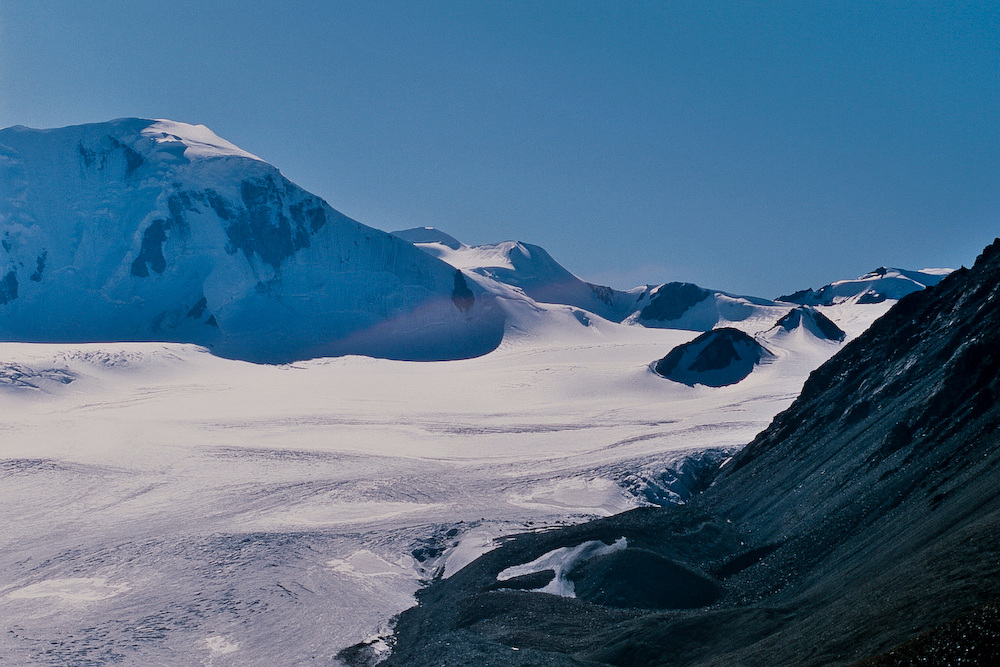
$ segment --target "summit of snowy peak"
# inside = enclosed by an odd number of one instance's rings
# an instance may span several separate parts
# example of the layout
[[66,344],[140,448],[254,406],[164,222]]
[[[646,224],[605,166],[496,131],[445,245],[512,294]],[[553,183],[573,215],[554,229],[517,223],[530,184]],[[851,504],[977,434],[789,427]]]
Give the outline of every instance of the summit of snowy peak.
[[0,143],[16,151],[31,150],[32,146],[43,147],[49,151],[57,150],[62,146],[73,148],[85,162],[107,164],[109,151],[115,149],[126,153],[133,170],[143,161],[150,160],[156,162],[221,157],[237,157],[263,162],[260,158],[220,137],[206,126],[163,119],[120,118],[111,121],[48,129],[35,129],[18,125],[0,131]]
[[[527,274],[534,276],[541,274],[568,273],[540,247],[516,241],[505,241],[493,244],[469,245],[465,244],[443,231],[433,227],[419,227],[391,232],[392,235],[411,243],[427,253],[450,264],[456,268],[486,275],[489,270],[498,269],[515,272],[520,276]],[[510,284],[507,280],[490,275],[494,279]]]
[[394,236],[412,243],[421,250],[455,267],[493,283],[516,288],[536,302],[574,306],[612,321],[620,322],[631,312],[635,294],[631,292],[622,292],[583,281],[561,265],[543,247],[519,241],[505,241],[493,244],[465,245],[446,233],[430,226],[391,232]]
[[410,229],[394,231],[390,233],[399,238],[414,244],[440,244],[457,251],[465,245],[447,233],[433,227],[416,227]]
[[811,306],[797,306],[782,317],[768,333],[773,336],[786,336],[797,331],[807,333],[817,339],[843,343],[847,335],[831,320]]
[[239,157],[262,161],[260,158],[242,149],[217,135],[205,125],[196,125],[164,119],[157,119],[141,131],[141,135],[153,139],[157,144],[168,145],[178,142],[184,147],[184,156],[188,158],[221,157]]
[[[901,278],[913,281],[924,285],[931,284],[937,284],[931,281],[938,281],[953,271],[953,269],[947,268],[929,268],[918,270],[910,270],[899,268],[882,266],[858,278],[857,280],[867,280],[893,278]],[[854,281],[838,281],[832,284],[846,283]]]

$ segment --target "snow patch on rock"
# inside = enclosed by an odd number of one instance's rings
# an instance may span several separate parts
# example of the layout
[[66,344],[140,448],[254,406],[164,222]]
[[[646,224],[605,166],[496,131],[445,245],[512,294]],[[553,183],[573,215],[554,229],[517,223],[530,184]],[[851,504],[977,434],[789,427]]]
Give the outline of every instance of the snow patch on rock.
[[514,578],[551,570],[555,573],[553,579],[542,588],[532,589],[532,592],[546,593],[563,597],[576,598],[574,583],[566,576],[576,565],[590,559],[624,550],[628,547],[626,537],[621,537],[610,546],[598,540],[585,542],[575,547],[559,548],[546,553],[531,562],[506,568],[497,574],[497,580],[503,582]]

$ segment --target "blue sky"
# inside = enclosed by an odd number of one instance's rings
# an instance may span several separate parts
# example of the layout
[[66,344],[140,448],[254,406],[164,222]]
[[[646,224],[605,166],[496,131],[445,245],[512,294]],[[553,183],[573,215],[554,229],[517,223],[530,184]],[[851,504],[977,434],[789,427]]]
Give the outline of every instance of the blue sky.
[[485,2],[192,2],[4,0],[0,7],[0,126],[53,127],[129,116],[166,118],[207,125],[225,138],[277,165],[288,177],[361,222],[386,230],[425,225],[438,227],[470,244],[514,239],[538,243],[580,277],[621,287],[681,279],[729,291],[769,296],[859,275],[882,264],[908,268],[967,265],[1000,231],[1000,3],[990,2]]

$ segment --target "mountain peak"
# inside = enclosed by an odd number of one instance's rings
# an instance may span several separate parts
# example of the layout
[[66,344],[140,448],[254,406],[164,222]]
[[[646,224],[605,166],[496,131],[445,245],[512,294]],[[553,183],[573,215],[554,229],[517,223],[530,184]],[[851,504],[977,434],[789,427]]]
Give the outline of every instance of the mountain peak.
[[809,306],[798,306],[791,310],[778,321],[771,331],[789,333],[801,328],[820,339],[841,342],[845,340],[846,334],[832,321],[820,312]]
[[477,284],[458,291],[453,269],[402,240],[356,222],[286,179],[275,167],[219,137],[207,127],[173,121],[129,118],[49,130],[0,129],[0,340],[84,342],[148,340],[198,343],[224,356],[272,362],[350,353],[417,359],[472,357],[495,348],[502,335],[502,314],[492,310]]
[[433,227],[417,227],[408,229],[395,231],[391,232],[392,235],[414,244],[438,243],[454,250],[458,250],[465,245],[447,233]]
[[141,131],[141,135],[152,139],[161,147],[172,146],[179,142],[184,148],[183,153],[186,158],[225,157],[239,157],[262,161],[264,160],[220,137],[205,125],[196,125],[164,119],[156,119]]
[[[261,158],[220,137],[205,125],[197,125],[165,119],[121,118],[109,121],[48,129],[36,129],[19,125],[0,130],[0,143],[16,150],[29,150],[32,145],[42,150],[58,153],[70,147],[76,150],[86,166],[92,166],[95,162],[104,167],[114,160],[108,159],[111,152],[125,153],[129,164],[136,165],[147,162],[157,165],[195,161],[207,158],[242,158],[264,163]],[[134,165],[129,173],[136,171]]]

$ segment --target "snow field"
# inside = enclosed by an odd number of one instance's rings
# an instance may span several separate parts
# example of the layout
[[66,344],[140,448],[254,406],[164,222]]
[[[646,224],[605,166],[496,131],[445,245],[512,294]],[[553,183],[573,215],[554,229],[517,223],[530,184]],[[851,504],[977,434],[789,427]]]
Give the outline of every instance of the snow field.
[[[376,634],[390,617],[410,605],[421,580],[443,568],[447,576],[487,549],[498,535],[620,512],[644,501],[628,490],[638,473],[655,475],[694,450],[744,445],[792,400],[809,371],[839,348],[829,343],[773,345],[777,358],[737,385],[716,389],[672,383],[652,374],[647,365],[697,333],[614,325],[594,316],[586,327],[565,307],[530,306],[544,327],[522,312],[498,351],[472,360],[426,363],[344,357],[270,366],[220,359],[195,346],[174,344],[0,345],[0,510],[8,519],[0,539],[0,615],[7,623],[0,642],[0,661],[18,664],[199,664],[224,665],[329,663],[337,650]],[[875,310],[857,314],[853,323],[825,310],[853,337]]]

